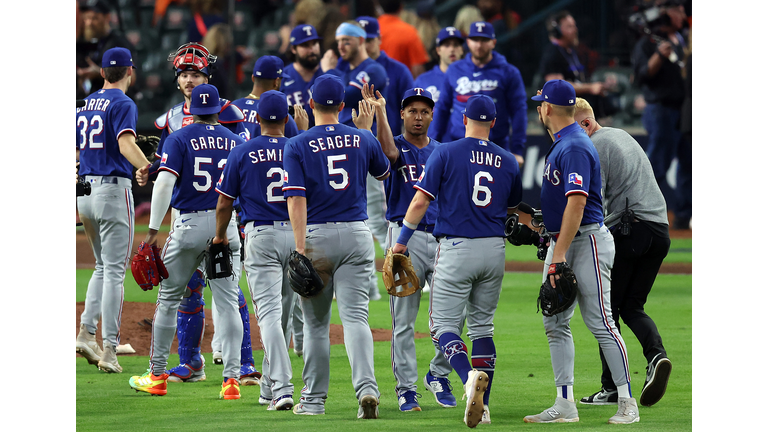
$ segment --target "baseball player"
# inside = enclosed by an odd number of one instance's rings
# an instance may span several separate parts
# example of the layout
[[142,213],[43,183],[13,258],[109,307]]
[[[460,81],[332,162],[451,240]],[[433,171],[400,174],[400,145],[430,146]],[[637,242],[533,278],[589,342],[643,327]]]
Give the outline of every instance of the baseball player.
[[601,190],[601,166],[597,151],[585,133],[574,120],[575,91],[571,84],[563,80],[549,80],[532,100],[542,102],[537,108],[541,122],[552,134],[554,141],[545,159],[541,200],[544,224],[552,236],[544,266],[543,279],[550,277],[548,273],[553,272],[556,264],[568,262],[578,281],[577,299],[569,309],[553,316],[542,318],[549,344],[557,394],[554,406],[536,415],[525,416],[524,421],[531,423],[574,422],[579,420],[573,392],[574,374],[574,345],[569,325],[577,302],[587,327],[597,339],[608,363],[618,394],[618,412],[608,420],[612,425],[639,422],[639,412],[631,391],[626,346],[615,325],[610,306],[611,269],[615,252],[613,238],[604,223]]
[[[387,195],[387,218],[389,225],[386,248],[393,247],[403,225],[403,218],[416,191],[413,186],[421,175],[428,158],[441,143],[431,139],[427,135],[434,103],[429,92],[421,88],[413,88],[405,92],[402,98],[400,116],[404,123],[404,133],[393,138],[388,122],[378,121],[378,137],[396,175],[391,176],[384,181]],[[405,297],[390,296],[390,310],[392,317],[392,327],[391,356],[393,373],[397,381],[396,390],[400,411],[422,411],[417,401],[416,384],[418,379],[414,335],[414,328],[421,300],[421,292]],[[430,280],[434,270],[434,263],[437,241],[432,235],[437,215],[437,203],[430,208],[414,234],[415,239],[411,241],[410,255],[420,282]],[[446,407],[456,407],[456,398],[452,395],[450,382],[447,377],[452,369],[437,345],[436,354],[424,379],[424,386],[431,391],[440,405]],[[386,100],[372,96],[370,88],[366,85],[363,90],[364,98],[374,105],[380,120],[387,117]]]
[[[153,320],[149,370],[141,376],[133,376],[128,383],[133,389],[156,395],[166,395],[169,375],[166,370],[167,362],[176,328],[176,315],[188,282],[200,264],[208,242],[216,233],[216,206],[218,197],[213,184],[220,176],[231,150],[245,141],[217,122],[218,114],[221,110],[221,103],[217,89],[208,83],[193,88],[189,109],[194,118],[192,124],[168,136],[161,160],[160,172],[153,188],[149,228],[145,241],[149,245],[156,244],[158,230],[169,206],[179,210],[162,252],[162,259],[171,277],[162,281],[159,287],[157,305]],[[231,216],[225,231],[232,256],[234,277],[209,280],[219,317],[218,330],[223,340],[223,381],[220,399],[239,399],[240,358],[243,329],[238,299],[240,272],[240,238],[235,218]]]
[[[524,84],[518,69],[507,62],[505,57],[494,50],[496,38],[493,26],[487,22],[475,22],[471,24],[466,43],[470,53],[448,67],[439,98],[436,104],[432,129],[429,133],[431,137],[443,142],[459,139],[464,136],[462,113],[468,100],[472,95],[481,94],[487,95],[493,99],[498,111],[496,126],[492,129],[489,139],[514,154],[519,164],[523,164],[523,156],[525,148],[527,121],[527,105]],[[511,138],[509,132],[512,128]]]
[[[323,75],[315,80],[310,105],[314,111],[316,126],[286,143],[284,158],[285,181],[283,190],[286,197],[297,252],[309,258],[325,283],[325,289],[312,298],[301,298],[304,321],[304,365],[302,377],[305,384],[300,401],[293,409],[295,414],[306,415],[324,414],[329,382],[330,342],[329,338],[330,314],[334,293],[343,327],[345,342],[352,372],[352,381],[359,404],[358,418],[378,418],[379,391],[374,372],[372,336],[368,322],[368,290],[365,284],[374,268],[371,251],[374,246],[367,222],[365,188],[368,173],[381,180],[389,176],[390,164],[370,131],[355,129],[337,122],[339,113],[344,107],[344,84],[334,75]],[[374,116],[371,109],[366,115]],[[361,108],[365,101],[359,101]]]
[[[339,117],[339,122],[353,127],[352,110],[362,98],[362,89],[365,84],[369,84],[384,95],[389,87],[389,80],[386,68],[369,56],[366,39],[378,37],[378,29],[372,33],[368,34],[359,21],[344,22],[336,29],[336,38],[339,51],[341,55],[337,67],[342,75],[342,81],[345,85],[345,106]],[[366,187],[367,211],[369,218],[368,225],[379,245],[383,245],[386,239],[388,225],[385,218],[386,206],[386,201],[381,183],[369,176]],[[378,287],[378,278],[375,271],[369,277],[369,296],[373,301],[381,298]],[[377,131],[376,119],[374,119],[371,131]],[[368,24],[368,19],[361,19]],[[372,256],[375,260],[375,249]]]
[[288,340],[286,336],[294,302],[295,295],[284,275],[288,270],[288,258],[295,247],[285,199],[282,191],[283,175],[283,149],[288,139],[284,136],[284,129],[289,117],[286,94],[271,90],[261,94],[258,117],[261,135],[235,148],[231,153],[216,189],[220,195],[217,207],[217,234],[213,243],[226,242],[226,231],[235,199],[239,199],[242,210],[241,222],[245,227],[246,257],[244,265],[252,298],[256,305],[255,309],[265,352],[262,371],[260,403],[270,404],[268,410],[289,410],[294,406],[293,397],[292,371],[287,349]]
[[[136,125],[138,117],[136,105],[125,93],[132,79],[134,68],[130,51],[124,48],[113,48],[106,51],[102,57],[100,74],[104,79],[104,86],[84,99],[85,105],[76,111],[77,146],[79,153],[79,173],[91,185],[92,193],[77,198],[78,213],[95,258],[96,267],[88,285],[84,310],[80,318],[80,329],[76,341],[76,351],[101,370],[113,373],[123,372],[116,356],[116,349],[119,343],[125,272],[130,259],[134,232],[134,206],[131,177],[133,168],[139,168],[137,175],[147,175],[149,162],[136,144]],[[100,317],[102,321],[103,351],[96,341],[95,335]]]
[[[510,153],[488,140],[490,130],[495,126],[496,108],[492,99],[485,95],[475,95],[468,99],[464,113],[465,138],[438,146],[431,154],[418,181],[414,186],[417,190],[405,215],[393,252],[403,253],[422,222],[433,200],[440,197],[433,235],[439,240],[432,277],[429,315],[431,336],[462,380],[467,398],[464,421],[471,429],[480,423],[490,424],[489,400],[495,367],[496,351],[493,339],[493,318],[498,304],[504,272],[505,252],[504,227],[507,213],[515,211],[522,198],[522,185],[518,163]],[[472,342],[471,363],[466,345],[460,336],[466,309],[468,336]]]
[[441,87],[446,75],[446,72],[449,66],[463,57],[463,49],[464,39],[460,31],[454,27],[445,27],[439,31],[435,43],[435,48],[439,61],[432,69],[416,77],[414,87],[422,88],[431,93],[436,104],[439,99]]
[[[672,367],[658,330],[653,320],[643,309],[660,267],[669,250],[670,244],[666,202],[654,177],[652,167],[641,146],[624,130],[599,125],[591,106],[585,99],[577,98],[575,120],[592,140],[600,159],[605,222],[613,236],[616,250],[611,277],[611,308],[613,317],[621,317],[641,344],[648,364],[647,375],[639,401],[641,405],[652,406],[663,397]],[[581,399],[581,403],[598,405],[618,403],[618,393],[612,379],[610,369],[601,348],[600,352],[603,368],[601,391]],[[620,324],[614,319],[617,329]]]
[[[246,97],[235,100],[231,103],[242,110],[245,119],[244,124],[248,132],[248,136],[253,138],[260,136],[260,127],[257,118],[257,112],[261,95],[266,91],[279,89],[281,85],[281,80],[288,76],[283,72],[284,64],[280,58],[273,56],[262,56],[255,62],[252,75],[253,87],[251,92]],[[288,121],[285,127],[285,136],[289,138],[298,135],[299,131],[295,120],[289,116]]]
[[[213,72],[216,59],[203,45],[196,43],[186,43],[169,55],[168,61],[172,62],[175,71],[177,87],[184,97],[184,101],[176,105],[155,120],[155,126],[163,131],[156,153],[156,159],[151,169],[150,179],[154,180],[159,172],[164,144],[168,136],[193,122],[193,116],[189,110],[192,90],[197,86],[208,82]],[[204,359],[201,353],[201,345],[205,324],[203,289],[206,286],[202,267],[190,279],[178,313],[177,334],[180,364],[169,370],[170,382],[193,382],[205,380]],[[241,360],[242,367],[240,374],[243,385],[256,385],[262,374],[255,368],[251,345],[249,317],[249,313],[244,296],[239,295],[239,303],[244,329]],[[239,108],[222,98],[218,122],[246,140],[251,135],[244,125],[245,118]],[[214,363],[222,363],[220,334],[216,331],[212,343]],[[219,328],[217,312],[215,305],[212,309],[214,328]]]

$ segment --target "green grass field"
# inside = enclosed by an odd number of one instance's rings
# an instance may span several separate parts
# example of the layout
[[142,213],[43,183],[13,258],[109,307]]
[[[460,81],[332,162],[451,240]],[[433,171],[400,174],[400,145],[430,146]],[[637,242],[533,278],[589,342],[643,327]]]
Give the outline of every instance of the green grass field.
[[[459,405],[456,409],[439,408],[430,393],[420,386],[422,412],[401,413],[398,409],[390,363],[390,343],[378,341],[375,345],[375,371],[381,395],[380,420],[365,421],[356,419],[357,404],[350,380],[351,372],[343,344],[331,348],[331,384],[324,416],[297,416],[289,412],[270,412],[258,404],[259,387],[241,387],[242,399],[234,401],[218,400],[222,366],[215,366],[207,352],[207,381],[187,384],[169,384],[169,394],[159,398],[131,390],[128,385],[129,376],[142,374],[148,366],[148,357],[120,356],[123,374],[105,374],[79,357],[76,362],[76,427],[83,431],[189,430],[242,429],[250,427],[263,430],[324,431],[368,430],[373,431],[439,431],[464,429],[461,381],[454,372],[450,376]],[[506,273],[495,321],[495,342],[497,349],[497,366],[490,402],[492,424],[478,429],[549,429],[557,426],[525,424],[522,420],[525,415],[536,414],[553,405],[555,392],[548,346],[540,315],[536,313],[536,298],[541,275],[534,273]],[[580,422],[565,426],[571,431],[610,429],[627,427],[649,431],[692,430],[692,275],[659,275],[645,310],[656,320],[674,369],[665,397],[652,408],[640,407],[641,423],[631,426],[613,426],[606,423],[616,410],[615,406],[587,406],[578,404]],[[600,364],[596,340],[586,328],[577,310],[571,325],[576,346],[575,393],[578,399],[600,389]],[[644,381],[646,363],[640,346],[628,328],[624,332],[629,355],[633,394],[638,398]],[[370,303],[370,327],[390,328],[390,315],[386,299]],[[125,282],[125,301],[156,302],[156,291],[142,292],[130,276]],[[417,360],[422,377],[434,352],[429,339],[417,339]],[[690,262],[690,241],[674,241],[670,258]],[[291,353],[296,401],[302,386],[301,372],[304,361]],[[91,270],[77,270],[77,301],[83,301]],[[428,298],[424,295],[415,330],[428,334],[427,314]],[[254,354],[258,365],[264,353],[257,350]],[[178,363],[178,356],[172,355],[168,364]],[[521,253],[509,247],[508,257]],[[334,306],[334,323],[341,324]],[[206,290],[206,302],[210,305],[210,290]]]

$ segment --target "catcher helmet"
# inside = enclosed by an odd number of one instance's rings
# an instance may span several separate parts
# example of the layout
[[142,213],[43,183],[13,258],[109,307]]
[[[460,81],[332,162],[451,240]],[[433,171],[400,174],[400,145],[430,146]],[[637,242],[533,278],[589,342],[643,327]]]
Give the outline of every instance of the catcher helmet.
[[210,79],[212,75],[217,56],[211,54],[207,48],[198,43],[190,42],[179,47],[176,51],[169,54],[167,61],[172,62],[177,78],[183,71],[196,71],[204,74]]

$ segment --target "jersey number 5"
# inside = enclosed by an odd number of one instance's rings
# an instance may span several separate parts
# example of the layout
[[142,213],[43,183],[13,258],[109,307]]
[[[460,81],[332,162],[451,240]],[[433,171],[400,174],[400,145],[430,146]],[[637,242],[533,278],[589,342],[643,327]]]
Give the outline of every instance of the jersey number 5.
[[341,176],[341,182],[332,181],[328,181],[331,187],[336,190],[343,190],[347,188],[349,184],[349,176],[346,170],[335,166],[336,162],[341,161],[347,160],[347,155],[346,154],[342,155],[332,155],[327,157],[327,164],[328,172],[330,176]]
[[[200,192],[207,192],[212,187],[212,180],[211,175],[206,169],[202,169],[201,165],[208,165],[212,163],[212,159],[207,157],[196,157],[194,165],[194,177],[202,177],[205,179],[205,183],[201,183],[197,181],[193,182],[193,187]],[[222,171],[226,163],[226,159],[222,159],[217,163],[217,168]]]
[[103,121],[100,115],[94,115],[89,123],[86,116],[79,116],[77,119],[77,126],[80,127],[80,141],[79,145],[80,149],[84,149],[88,144],[91,149],[100,149],[104,147],[104,143],[96,141],[96,140],[103,131]]
[[[481,179],[486,179],[489,183],[493,183],[493,177],[490,173],[483,171],[478,171],[474,177],[474,183],[472,196],[472,200],[477,207],[486,207],[492,202],[492,193],[489,187],[480,185]],[[480,199],[481,192],[483,195],[483,199]]]

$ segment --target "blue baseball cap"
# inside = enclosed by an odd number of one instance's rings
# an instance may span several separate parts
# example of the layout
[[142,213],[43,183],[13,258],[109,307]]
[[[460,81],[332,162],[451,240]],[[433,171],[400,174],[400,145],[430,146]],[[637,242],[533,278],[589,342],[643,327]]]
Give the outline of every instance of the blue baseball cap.
[[202,84],[195,87],[192,92],[190,106],[189,110],[192,115],[206,115],[219,113],[221,109],[219,93],[216,87],[210,84]]
[[366,33],[366,38],[370,39],[382,36],[381,35],[379,24],[378,20],[374,17],[368,16],[361,16],[355,19],[362,26]]
[[491,122],[496,116],[496,109],[495,104],[489,96],[482,94],[476,94],[468,99],[466,106],[462,113],[472,120],[484,122]]
[[306,24],[296,26],[291,32],[290,37],[290,45],[299,45],[305,42],[310,41],[317,40],[321,40],[323,39],[319,36],[315,27],[311,25]]
[[253,70],[253,75],[257,78],[268,79],[285,78],[290,77],[283,72],[284,64],[283,60],[275,56],[262,56],[255,62]]
[[102,68],[115,67],[123,67],[130,66],[134,68],[131,53],[127,48],[116,47],[108,50],[103,53],[101,65]]
[[345,94],[344,90],[344,86],[339,78],[331,74],[324,74],[315,79],[312,89],[311,97],[315,102],[315,104],[326,105],[326,106],[337,105],[343,102]]
[[414,88],[406,91],[401,102],[401,109],[403,109],[413,100],[424,100],[433,110],[435,103],[433,99],[433,95],[428,91],[422,88]]
[[573,86],[566,81],[559,79],[555,79],[546,82],[541,91],[541,95],[532,96],[530,100],[539,101],[545,101],[554,105],[563,106],[574,106],[576,99],[575,90]]
[[277,121],[285,119],[288,114],[287,96],[283,93],[275,90],[270,90],[261,94],[259,104],[257,110],[259,117],[264,120],[271,121]]
[[494,29],[492,23],[481,21],[473,22],[470,27],[468,38],[479,37],[491,39],[495,39],[496,38]]
[[449,26],[441,29],[436,38],[436,46],[438,46],[443,42],[449,39],[456,39],[462,42],[465,41],[460,31],[455,27]]

